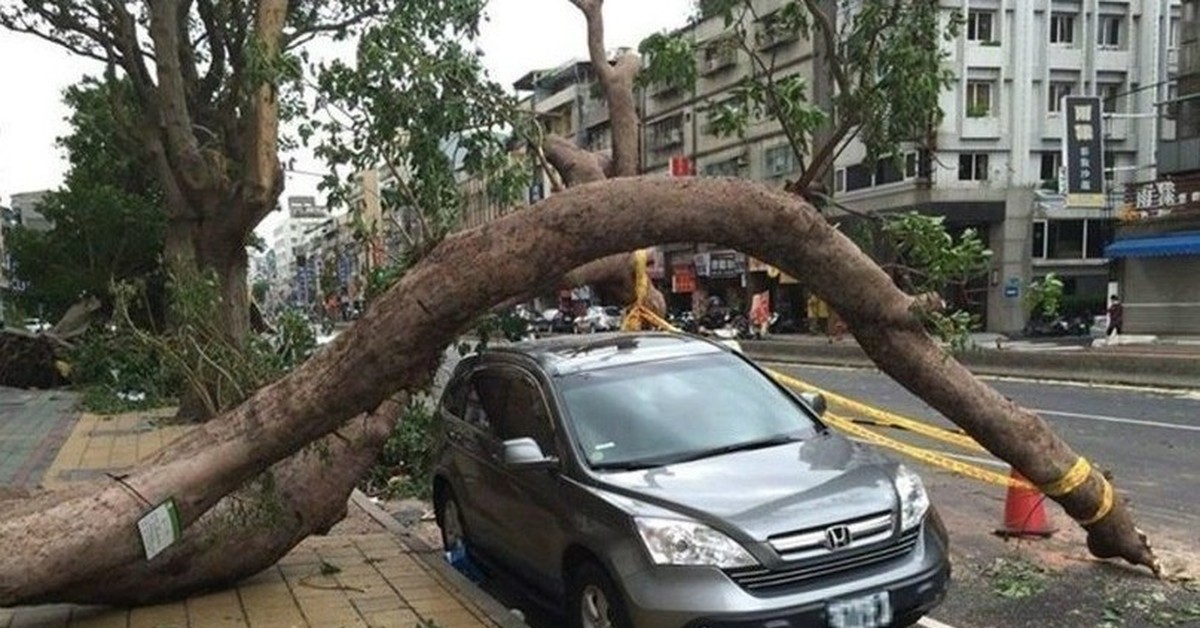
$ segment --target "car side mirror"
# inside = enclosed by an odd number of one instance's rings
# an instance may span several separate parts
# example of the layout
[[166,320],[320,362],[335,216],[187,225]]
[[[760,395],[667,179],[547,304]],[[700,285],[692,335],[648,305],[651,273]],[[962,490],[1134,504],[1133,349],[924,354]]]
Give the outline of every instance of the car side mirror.
[[819,417],[823,417],[827,409],[827,403],[823,394],[814,392],[799,393],[801,398]]
[[558,466],[559,460],[555,457],[545,455],[536,441],[528,436],[504,441],[503,445],[504,451],[503,456],[505,465],[517,469],[550,469]]

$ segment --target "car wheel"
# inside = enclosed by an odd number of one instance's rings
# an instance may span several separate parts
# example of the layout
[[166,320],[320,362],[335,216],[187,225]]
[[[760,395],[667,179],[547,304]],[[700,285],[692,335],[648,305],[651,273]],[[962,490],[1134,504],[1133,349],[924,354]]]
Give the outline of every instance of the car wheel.
[[569,625],[575,628],[633,628],[620,593],[611,579],[601,567],[589,562],[581,565],[573,572],[570,583],[567,609]]
[[435,514],[441,533],[443,549],[448,552],[453,550],[460,544],[465,546],[467,542],[465,527],[462,522],[461,509],[452,491],[446,489],[435,506]]

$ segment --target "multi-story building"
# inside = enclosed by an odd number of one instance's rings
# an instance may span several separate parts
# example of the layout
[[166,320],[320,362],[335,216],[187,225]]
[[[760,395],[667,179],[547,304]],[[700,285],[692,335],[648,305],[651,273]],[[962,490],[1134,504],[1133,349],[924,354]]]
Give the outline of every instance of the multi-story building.
[[11,207],[0,207],[0,308],[7,302],[6,296],[12,291],[23,289],[16,276],[17,270],[5,244],[7,233],[13,228],[22,228],[40,231],[47,231],[53,228],[53,223],[42,215],[38,208],[49,190],[15,193],[10,197]]
[[[949,0],[945,11],[959,13],[965,22],[961,35],[947,47],[956,82],[940,99],[945,115],[932,146],[912,149],[899,169],[864,163],[864,148],[852,146],[836,162],[835,193],[841,203],[862,210],[885,211],[913,210],[945,216],[953,229],[976,228],[994,252],[992,271],[971,296],[991,331],[1018,331],[1028,319],[1022,297],[1030,281],[1052,272],[1063,279],[1068,307],[1102,313],[1109,288],[1109,262],[1103,251],[1111,239],[1121,201],[1120,184],[1154,177],[1156,125],[1154,104],[1166,98],[1177,59],[1179,36],[1179,0]],[[1100,207],[1070,206],[1058,189],[1064,151],[1064,97],[1078,95],[1099,96],[1102,102],[1105,165],[1112,194]]]
[[1172,29],[1171,42],[1179,45],[1172,51],[1178,62],[1178,79],[1172,84],[1159,109],[1158,124],[1157,177],[1128,186],[1126,211],[1115,242],[1105,252],[1115,260],[1115,275],[1124,304],[1124,332],[1136,334],[1200,334],[1200,0],[1184,0],[1176,27]]
[[[691,42],[698,52],[696,82],[690,87],[665,82],[649,86],[641,94],[643,116],[642,165],[644,172],[673,175],[738,176],[782,186],[797,175],[799,166],[795,153],[778,121],[771,117],[753,118],[743,135],[721,136],[710,123],[709,111],[722,105],[743,78],[758,74],[756,63],[739,42],[729,40],[736,35],[719,15],[693,21],[675,32]],[[707,298],[715,296],[744,312],[748,306],[747,291],[772,290],[772,309],[799,316],[804,308],[801,288],[795,280],[736,251],[699,243],[662,246],[660,285],[671,309],[699,309]],[[753,4],[757,20],[747,26],[758,59],[772,69],[775,79],[799,74],[807,81],[809,101],[828,108],[829,88],[827,73],[815,72],[814,42],[777,27],[776,12],[786,5],[786,0],[755,0]]]
[[284,220],[277,225],[272,232],[269,247],[273,253],[276,262],[274,280],[272,291],[273,301],[280,303],[306,303],[311,302],[309,271],[305,269],[307,260],[303,259],[301,248],[306,239],[306,232],[313,227],[320,224],[329,217],[327,210],[317,204],[315,198],[310,196],[291,196],[286,199],[287,208]]

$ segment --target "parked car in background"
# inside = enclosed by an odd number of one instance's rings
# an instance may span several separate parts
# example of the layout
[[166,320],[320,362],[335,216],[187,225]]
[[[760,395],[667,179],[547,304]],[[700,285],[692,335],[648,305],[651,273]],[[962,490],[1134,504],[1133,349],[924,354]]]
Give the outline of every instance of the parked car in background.
[[24,328],[31,333],[37,334],[50,329],[52,326],[47,322],[38,318],[28,318],[23,321]]
[[588,333],[614,331],[621,329],[622,315],[621,308],[614,306],[590,306],[584,315],[575,319],[575,329],[577,333]]
[[555,308],[551,308],[542,312],[542,316],[548,323],[551,332],[556,333],[573,333],[575,329],[574,322],[574,317],[571,313]]
[[460,361],[442,396],[435,425],[434,503],[445,547],[451,556],[463,556],[544,599],[559,601],[572,627],[826,626],[871,628],[910,625],[941,602],[950,576],[946,532],[917,474],[870,448],[835,433],[820,421],[825,401],[818,395],[797,396],[744,357],[712,341],[680,334],[622,333],[559,337],[490,348]]

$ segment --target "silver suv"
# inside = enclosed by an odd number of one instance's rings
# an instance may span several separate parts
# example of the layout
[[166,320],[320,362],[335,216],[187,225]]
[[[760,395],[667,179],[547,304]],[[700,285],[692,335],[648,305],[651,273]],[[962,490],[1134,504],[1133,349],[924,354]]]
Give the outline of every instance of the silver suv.
[[858,628],[911,625],[941,601],[950,577],[946,533],[918,477],[909,469],[831,431],[820,420],[824,399],[793,394],[741,355],[703,339],[674,334],[620,333],[556,338],[493,348],[462,360],[446,388],[439,409],[434,491],[437,517],[448,553],[465,552],[475,562],[517,581],[538,596],[564,602],[568,625],[579,627],[802,627]]

